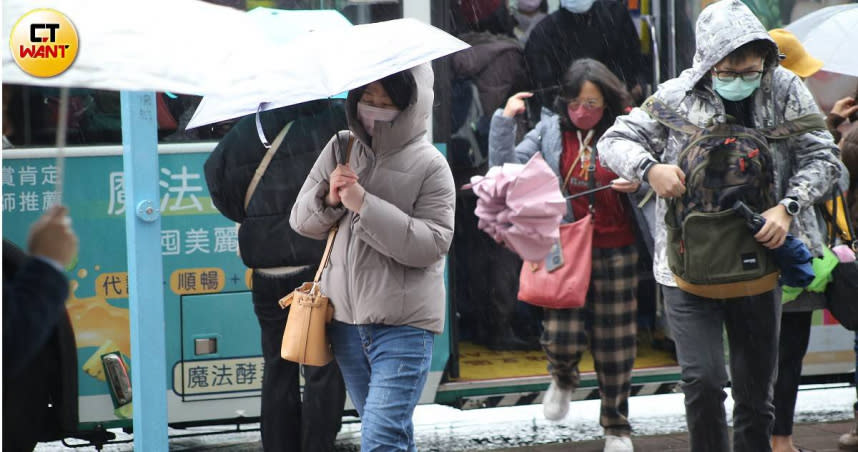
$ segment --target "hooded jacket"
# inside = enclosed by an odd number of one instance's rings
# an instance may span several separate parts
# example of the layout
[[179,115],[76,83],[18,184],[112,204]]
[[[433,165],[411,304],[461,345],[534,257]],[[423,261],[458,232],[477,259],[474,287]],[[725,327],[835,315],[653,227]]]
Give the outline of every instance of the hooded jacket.
[[78,429],[78,358],[74,332],[65,304],[69,290],[69,282],[65,275],[43,260],[31,257],[11,242],[4,239],[2,255],[3,297],[3,365],[2,398],[4,412],[15,414],[3,416],[3,450],[31,450],[37,441],[53,441],[61,439]]
[[428,63],[410,69],[416,85],[409,105],[391,122],[376,122],[372,140],[356,116],[358,96],[352,91],[347,100],[348,129],[356,136],[349,161],[366,193],[360,212],[354,213],[341,206],[329,207],[323,201],[329,190],[329,176],[336,166],[337,156],[332,139],[321,153],[302,188],[291,213],[290,225],[300,234],[317,239],[325,238],[333,224],[340,224],[333,246],[329,264],[322,275],[321,290],[335,306],[334,319],[351,324],[408,325],[440,334],[443,330],[445,309],[444,260],[453,238],[455,191],[452,174],[444,156],[430,143],[427,134],[433,99],[433,73]]
[[[760,87],[752,94],[753,122],[758,127],[772,127],[811,113],[820,114],[815,102],[800,78],[777,64],[777,48],[760,22],[740,0],[724,0],[708,6],[699,16],[696,27],[696,52],[692,68],[686,70],[678,77],[662,84],[654,95],[700,128],[727,121],[723,100],[714,92],[709,74],[712,67],[737,48],[751,41],[764,40],[773,44],[766,60]],[[813,206],[831,192],[832,184],[840,175],[839,152],[828,131],[813,131],[770,144],[775,160],[775,188],[777,199],[793,197],[800,203],[801,211],[792,221],[790,232],[807,244],[814,255],[821,256],[825,242]],[[640,182],[647,162],[652,160],[668,164],[676,164],[679,152],[688,144],[688,135],[667,128],[637,107],[628,116],[620,117],[597,144],[602,163],[624,178]],[[670,286],[676,286],[666,258],[665,201],[659,198],[656,208],[654,272],[657,282]]]

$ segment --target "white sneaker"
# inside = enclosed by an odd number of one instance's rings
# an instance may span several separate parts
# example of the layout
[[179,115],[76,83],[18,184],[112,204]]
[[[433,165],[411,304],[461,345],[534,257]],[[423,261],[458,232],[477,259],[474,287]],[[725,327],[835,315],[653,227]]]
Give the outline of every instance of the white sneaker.
[[634,448],[630,437],[625,436],[605,435],[605,443],[604,452],[633,452]]
[[839,439],[839,448],[845,450],[858,450],[858,429],[853,429],[851,432],[843,434]]
[[545,418],[552,421],[558,421],[564,419],[568,413],[573,390],[571,389],[560,389],[553,380],[543,398],[543,406]]

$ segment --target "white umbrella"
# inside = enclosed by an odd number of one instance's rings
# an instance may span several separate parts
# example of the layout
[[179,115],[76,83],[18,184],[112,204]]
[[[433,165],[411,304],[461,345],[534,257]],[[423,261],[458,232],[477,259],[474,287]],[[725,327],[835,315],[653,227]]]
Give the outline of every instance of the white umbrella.
[[[4,45],[2,58],[4,83],[119,90],[164,91],[193,94],[204,94],[210,92],[226,92],[240,83],[252,82],[253,73],[242,72],[236,61],[256,59],[255,53],[268,38],[248,14],[234,9],[193,0],[39,0],[3,0]],[[80,45],[76,60],[65,73],[49,78],[37,78],[24,73],[13,60],[9,43],[9,33],[18,19],[35,8],[52,8],[66,15],[77,29]]]
[[[249,13],[196,0],[39,0],[9,0],[3,2],[3,24],[6,31],[3,51],[3,82],[30,85],[136,91],[169,91],[188,94],[227,93],[243,84],[254,84],[259,72],[248,69],[270,49],[278,45],[285,33],[293,32],[299,27],[294,23],[287,29],[274,23],[279,10],[259,8]],[[8,32],[23,15],[37,8],[50,8],[64,14],[75,26],[80,44],[76,59],[66,71],[54,77],[40,78],[25,73],[15,62]],[[57,139],[57,164],[58,168],[57,197],[61,202],[65,137],[65,117],[68,94],[62,89]],[[348,21],[337,12],[302,11],[294,17],[323,29]]]
[[[3,25],[6,32],[3,54],[3,82],[62,87],[58,132],[58,167],[62,166],[62,151],[66,119],[67,89],[73,87],[134,91],[156,91],[165,90],[186,93],[226,92],[240,82],[252,81],[253,77],[242,73],[239,69],[250,66],[233,64],[242,58],[254,59],[254,48],[267,40],[247,15],[241,12],[192,0],[41,0],[37,1],[7,0],[3,3]],[[129,301],[133,356],[135,414],[133,424],[135,431],[135,447],[141,450],[167,450],[165,382],[163,378],[166,364],[161,259],[158,228],[141,226],[145,222],[157,222],[158,217],[145,210],[139,210],[135,219],[133,209],[126,211],[126,222],[130,288]],[[26,74],[16,65],[11,54],[9,33],[18,19],[35,8],[52,8],[67,16],[77,29],[80,47],[76,59],[66,71],[56,77],[38,78]],[[142,202],[151,188],[157,189],[157,151],[154,139],[154,104],[139,96],[138,102],[123,111],[124,167],[132,182],[125,187],[135,194],[132,203]],[[135,133],[141,130],[129,127],[135,120],[152,127],[151,134]],[[152,178],[147,186],[134,180]]]
[[[270,56],[264,64],[252,64],[253,70],[263,73],[271,72],[272,66],[267,61],[281,58],[279,47],[306,33],[349,28],[353,25],[337,10],[283,10],[258,7],[246,13],[258,24],[259,29],[270,39],[278,44],[271,46],[267,52]],[[199,117],[214,117],[228,119],[243,116],[257,110],[259,101],[251,111],[237,110],[233,99],[238,97],[230,93],[216,93],[203,97],[187,127],[188,129],[219,121],[217,120],[196,124],[195,119]],[[265,144],[265,137],[260,137]],[[268,108],[277,108],[277,106],[272,106]]]
[[286,10],[258,7],[246,13],[257,25],[262,32],[273,42],[281,44],[285,43],[304,33],[332,29],[352,27],[352,25],[341,13],[335,10]]
[[858,41],[858,4],[849,4],[823,8],[799,19],[785,28],[790,31],[798,38],[809,53],[824,63],[823,67],[825,71],[858,76],[858,54],[852,46]]
[[262,106],[263,111],[317,99],[330,97],[398,72],[469,47],[466,43],[437,28],[413,19],[397,19],[385,22],[324,30],[303,34],[283,45],[276,57],[256,63],[263,75],[259,84],[242,84],[244,91],[238,95],[210,95],[208,101],[198,107],[187,127],[192,128],[254,113]]

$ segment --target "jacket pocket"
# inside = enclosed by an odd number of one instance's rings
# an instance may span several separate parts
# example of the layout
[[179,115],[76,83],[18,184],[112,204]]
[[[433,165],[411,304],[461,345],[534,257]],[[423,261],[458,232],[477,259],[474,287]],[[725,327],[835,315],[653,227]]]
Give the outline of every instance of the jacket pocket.
[[682,227],[682,237],[680,253],[684,254],[684,266],[685,280],[697,284],[720,284],[752,280],[777,271],[769,251],[758,242],[744,220],[730,210],[713,213],[692,213],[686,218]]

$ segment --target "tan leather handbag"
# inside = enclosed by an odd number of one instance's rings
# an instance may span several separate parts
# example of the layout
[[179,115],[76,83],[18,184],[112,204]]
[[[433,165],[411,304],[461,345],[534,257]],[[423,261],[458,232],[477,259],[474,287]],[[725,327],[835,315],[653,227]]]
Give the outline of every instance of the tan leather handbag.
[[[324,253],[319,267],[312,282],[307,282],[279,301],[280,306],[284,309],[291,306],[284,332],[281,348],[281,355],[283,359],[306,365],[321,366],[328,364],[334,357],[326,333],[326,326],[332,319],[334,310],[328,298],[322,295],[319,282],[323,271],[329,260],[332,247],[338,228],[336,224],[330,230]],[[345,161],[348,162],[354,138],[350,133]]]

